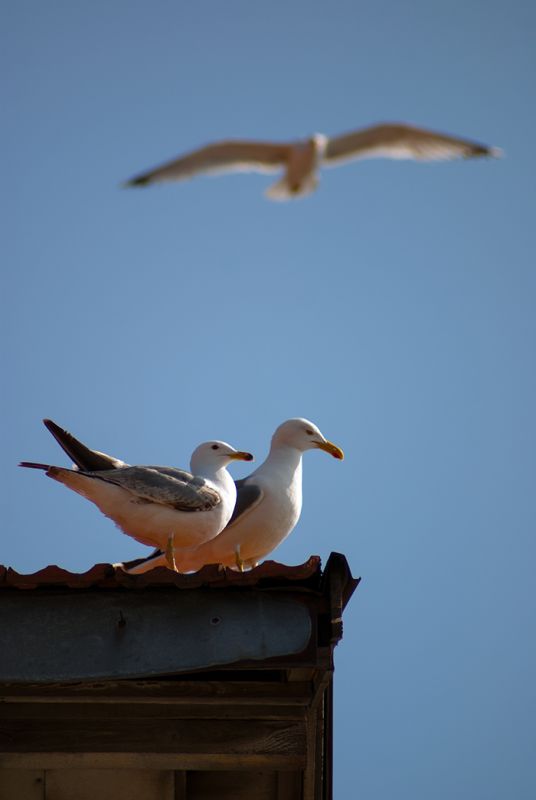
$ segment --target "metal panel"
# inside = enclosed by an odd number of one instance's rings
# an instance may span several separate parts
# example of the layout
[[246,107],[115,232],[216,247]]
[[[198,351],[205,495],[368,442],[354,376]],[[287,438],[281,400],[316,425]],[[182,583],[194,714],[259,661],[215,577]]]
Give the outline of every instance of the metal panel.
[[177,673],[249,660],[256,661],[300,653],[308,646],[312,633],[312,624],[309,612],[303,603],[253,590],[220,592],[197,590],[142,592],[78,592],[74,595],[61,592],[7,593],[1,597],[0,636],[0,680],[7,682],[41,682],[154,676]]

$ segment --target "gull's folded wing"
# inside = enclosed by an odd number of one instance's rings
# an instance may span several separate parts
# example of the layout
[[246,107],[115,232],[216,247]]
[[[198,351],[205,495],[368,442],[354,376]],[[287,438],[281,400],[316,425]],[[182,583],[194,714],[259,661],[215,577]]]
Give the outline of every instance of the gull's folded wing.
[[263,493],[260,487],[253,482],[249,483],[249,478],[236,480],[237,496],[235,507],[231,518],[228,523],[227,528],[229,527],[249,511],[256,507],[262,498]]
[[114,484],[130,492],[140,500],[162,504],[184,512],[189,512],[210,510],[221,502],[220,494],[201,479],[193,476],[187,471],[169,467],[157,467],[131,466],[112,470],[87,473],[88,477]]

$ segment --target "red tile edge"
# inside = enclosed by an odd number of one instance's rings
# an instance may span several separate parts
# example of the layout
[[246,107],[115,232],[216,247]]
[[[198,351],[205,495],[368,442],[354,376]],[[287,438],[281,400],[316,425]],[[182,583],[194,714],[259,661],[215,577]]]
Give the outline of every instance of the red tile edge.
[[221,587],[246,587],[278,584],[306,583],[317,584],[321,576],[321,560],[319,556],[311,556],[305,563],[295,566],[289,566],[273,561],[265,561],[255,569],[242,573],[215,565],[207,565],[197,572],[185,574],[176,573],[164,567],[158,567],[148,572],[138,575],[130,575],[110,564],[96,564],[84,573],[74,573],[55,565],[50,565],[34,573],[28,574],[20,573],[11,568],[0,565],[0,588],[8,589],[65,588],[76,589],[99,588],[105,589],[124,588],[140,589],[173,586],[178,588]]

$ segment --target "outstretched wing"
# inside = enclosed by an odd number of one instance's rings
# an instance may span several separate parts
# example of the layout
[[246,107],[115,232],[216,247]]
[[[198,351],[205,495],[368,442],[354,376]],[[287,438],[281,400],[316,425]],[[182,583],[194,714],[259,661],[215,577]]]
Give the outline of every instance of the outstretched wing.
[[141,501],[153,502],[168,506],[181,511],[188,512],[205,511],[213,508],[221,502],[220,494],[201,478],[195,477],[187,471],[169,467],[133,466],[104,471],[81,473],[100,480],[115,484],[130,492]]
[[126,186],[140,186],[159,181],[188,179],[198,174],[232,171],[251,171],[270,172],[278,169],[287,159],[291,149],[290,145],[281,143],[230,140],[210,144],[141,174],[127,181]]
[[386,123],[359,130],[328,139],[323,156],[323,162],[327,166],[334,165],[349,160],[363,158],[384,157],[394,159],[438,160],[484,156],[501,156],[501,150],[469,140],[399,123]]

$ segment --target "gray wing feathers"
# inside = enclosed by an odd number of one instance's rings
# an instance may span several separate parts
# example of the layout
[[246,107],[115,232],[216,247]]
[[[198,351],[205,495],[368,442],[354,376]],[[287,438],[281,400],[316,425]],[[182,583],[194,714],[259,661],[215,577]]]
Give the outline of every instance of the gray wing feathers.
[[231,518],[228,523],[227,527],[229,527],[241,516],[257,504],[262,496],[262,491],[260,487],[253,483],[248,483],[248,478],[235,481],[237,492],[237,497],[235,507]]
[[196,477],[185,471],[168,467],[131,466],[112,470],[87,473],[89,476],[115,484],[129,491],[139,499],[172,507],[179,511],[190,512],[210,510],[219,504],[221,500],[219,493],[214,489],[207,485],[203,479]]
[[178,468],[172,467],[149,465],[147,465],[142,468],[156,471],[162,474],[183,482],[187,483],[195,487],[202,487],[206,485],[206,481],[201,477],[192,475],[189,471]]
[[461,157],[496,156],[500,154],[499,150],[473,141],[399,123],[394,124],[386,123],[334,137],[329,139],[325,150],[323,160],[328,165],[352,159],[381,156],[389,158],[409,158],[421,160],[443,160]]
[[188,179],[196,174],[238,170],[272,171],[277,169],[287,160],[290,149],[289,144],[278,143],[229,140],[208,145],[141,174],[128,181],[126,186],[139,186],[155,181]]

